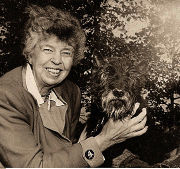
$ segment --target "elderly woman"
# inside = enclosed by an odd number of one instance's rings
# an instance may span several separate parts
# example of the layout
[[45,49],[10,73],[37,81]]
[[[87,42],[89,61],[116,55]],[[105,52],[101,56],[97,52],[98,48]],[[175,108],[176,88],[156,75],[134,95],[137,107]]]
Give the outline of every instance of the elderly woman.
[[[80,101],[81,97],[79,88],[74,84],[66,79],[73,65],[77,64],[83,56],[85,41],[85,37],[78,21],[68,13],[64,12],[53,7],[49,6],[43,8],[33,5],[26,10],[29,14],[29,18],[25,28],[24,48],[23,53],[27,61],[26,65],[18,67],[4,75],[0,80],[0,161],[4,167],[56,167],[96,167],[101,165],[104,161],[102,153],[103,151],[114,144],[122,142],[129,138],[141,135],[146,132],[147,128],[145,125],[146,121],[146,110],[144,109],[140,115],[134,118],[129,117],[122,122],[115,122],[109,120],[99,135],[95,137],[85,138],[83,132],[78,143],[72,143],[75,133],[75,129],[79,119],[80,109]],[[136,106],[133,113],[136,112],[137,106]]]

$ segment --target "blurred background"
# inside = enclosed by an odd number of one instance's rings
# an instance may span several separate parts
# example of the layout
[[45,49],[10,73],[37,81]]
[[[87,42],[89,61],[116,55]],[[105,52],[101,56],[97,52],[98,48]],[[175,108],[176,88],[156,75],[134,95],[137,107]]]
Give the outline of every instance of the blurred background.
[[113,57],[129,57],[136,62],[141,61],[148,67],[146,83],[146,87],[142,91],[143,96],[145,96],[148,102],[148,118],[149,131],[143,136],[138,138],[134,143],[133,152],[138,154],[140,158],[150,164],[155,164],[177,153],[180,142],[180,132],[179,128],[180,124],[180,1],[178,0],[112,0],[0,0],[0,76],[23,63],[24,59],[21,53],[22,49],[21,41],[23,34],[23,24],[27,20],[27,16],[23,13],[25,7],[31,4],[36,4],[41,6],[52,5],[56,7],[70,12],[79,19],[87,37],[85,56],[81,63],[74,67],[69,77],[72,80],[80,86],[82,93],[82,110],[80,122],[84,123],[90,111],[91,97],[91,75],[94,61],[93,52],[96,49],[104,58]]

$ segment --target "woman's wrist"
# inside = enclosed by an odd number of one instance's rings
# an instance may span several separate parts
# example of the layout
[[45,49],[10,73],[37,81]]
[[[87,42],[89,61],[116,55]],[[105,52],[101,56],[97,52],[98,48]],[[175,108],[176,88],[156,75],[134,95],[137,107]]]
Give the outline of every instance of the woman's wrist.
[[99,135],[98,135],[94,137],[98,145],[101,152],[102,152],[108,148],[109,146],[110,148],[110,144],[108,144],[108,141],[106,139],[105,140],[103,136]]

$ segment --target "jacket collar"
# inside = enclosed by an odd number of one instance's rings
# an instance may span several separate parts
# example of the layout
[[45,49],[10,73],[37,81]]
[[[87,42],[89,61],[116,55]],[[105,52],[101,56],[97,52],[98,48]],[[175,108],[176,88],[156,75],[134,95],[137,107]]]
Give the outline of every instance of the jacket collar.
[[[26,91],[27,89],[27,88],[25,84],[25,80],[26,68],[26,64],[25,66],[21,66],[17,67],[4,75],[5,79],[2,80],[11,79],[10,83],[12,81],[18,85],[22,86]],[[69,106],[69,97],[67,93],[69,88],[68,87],[68,83],[66,81],[68,80],[65,80],[62,82],[53,89],[58,98],[62,98]]]

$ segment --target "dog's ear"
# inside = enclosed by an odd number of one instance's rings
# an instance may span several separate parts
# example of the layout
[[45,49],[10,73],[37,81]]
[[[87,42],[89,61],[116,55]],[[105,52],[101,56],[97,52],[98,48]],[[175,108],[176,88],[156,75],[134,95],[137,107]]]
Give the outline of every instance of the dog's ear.
[[94,48],[93,55],[95,62],[96,66],[99,67],[105,64],[105,61],[102,56],[100,52],[100,50],[99,52],[96,48],[95,50]]
[[137,69],[139,72],[139,73],[143,74],[148,72],[149,65],[147,61],[143,60],[137,64]]
[[140,61],[136,66],[137,74],[138,78],[137,76],[137,82],[140,88],[141,86],[141,88],[145,87],[146,83],[148,79],[149,69],[149,65],[148,61],[144,60]]

